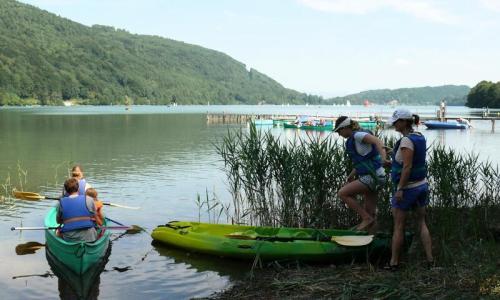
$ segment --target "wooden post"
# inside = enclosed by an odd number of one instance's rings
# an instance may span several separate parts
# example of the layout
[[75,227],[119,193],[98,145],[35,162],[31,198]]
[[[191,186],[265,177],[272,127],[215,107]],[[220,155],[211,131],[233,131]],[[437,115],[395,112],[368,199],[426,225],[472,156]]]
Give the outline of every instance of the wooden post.
[[492,132],[496,131],[495,130],[495,119],[492,118],[491,120],[492,122]]

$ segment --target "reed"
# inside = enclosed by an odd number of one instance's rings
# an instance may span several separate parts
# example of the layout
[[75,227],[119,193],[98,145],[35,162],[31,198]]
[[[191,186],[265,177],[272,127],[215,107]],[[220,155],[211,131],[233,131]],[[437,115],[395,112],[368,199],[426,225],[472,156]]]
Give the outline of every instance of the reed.
[[[328,228],[347,228],[358,222],[357,217],[351,210],[347,209],[337,196],[337,192],[343,185],[351,165],[344,150],[343,141],[333,134],[326,137],[312,136],[287,141],[251,126],[249,131],[230,131],[216,147],[217,151],[222,157],[233,200],[233,219],[238,223],[273,226]],[[430,211],[429,216],[432,232],[446,240],[458,237],[461,241],[471,238],[477,239],[491,237],[490,229],[499,218],[500,196],[500,171],[490,162],[481,162],[476,154],[462,153],[438,144],[432,145],[428,151],[428,178],[430,186]],[[390,231],[392,224],[390,201],[392,186],[388,177],[387,184],[379,190],[378,218],[383,230]],[[395,136],[387,136],[379,132],[380,137],[386,145],[392,148],[396,140]]]

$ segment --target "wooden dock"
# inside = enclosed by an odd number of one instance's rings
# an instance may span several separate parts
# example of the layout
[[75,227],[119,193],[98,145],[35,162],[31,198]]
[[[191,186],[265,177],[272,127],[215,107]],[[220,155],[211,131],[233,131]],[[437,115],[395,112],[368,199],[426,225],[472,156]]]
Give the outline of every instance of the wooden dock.
[[[245,124],[253,120],[261,119],[266,120],[295,120],[298,115],[270,114],[243,114],[221,113],[208,113],[206,117],[207,124]],[[496,124],[496,120],[500,120],[500,113],[485,113],[478,115],[451,115],[443,116],[427,114],[425,115],[420,115],[421,122],[433,120],[436,121],[442,121],[455,120],[459,118],[467,120],[471,123],[474,121],[490,121],[492,130],[493,132]],[[386,120],[391,116],[365,115],[355,114],[354,119],[361,120]],[[328,121],[335,121],[339,116],[313,116],[311,117]]]

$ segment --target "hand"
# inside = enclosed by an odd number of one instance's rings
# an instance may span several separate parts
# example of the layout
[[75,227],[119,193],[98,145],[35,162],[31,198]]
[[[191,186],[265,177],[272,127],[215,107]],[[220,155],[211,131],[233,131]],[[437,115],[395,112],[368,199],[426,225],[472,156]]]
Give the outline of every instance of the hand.
[[399,202],[403,200],[403,191],[401,188],[399,191],[398,189],[394,195],[394,199],[395,198],[397,202]]
[[353,181],[354,180],[354,176],[348,176],[346,180],[347,183],[349,183]]

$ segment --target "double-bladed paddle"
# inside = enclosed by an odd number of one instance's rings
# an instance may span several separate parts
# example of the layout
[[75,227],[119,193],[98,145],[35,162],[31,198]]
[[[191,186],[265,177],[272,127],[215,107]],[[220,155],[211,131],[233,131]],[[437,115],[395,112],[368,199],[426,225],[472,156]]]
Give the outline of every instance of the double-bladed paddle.
[[[27,200],[34,201],[47,199],[52,200],[60,200],[60,197],[51,197],[43,196],[39,194],[32,192],[28,192],[13,190],[12,193],[15,198],[23,200]],[[106,202],[102,202],[104,206],[105,205],[114,207],[118,207],[128,209],[140,209],[140,207],[133,207],[114,203]]]
[[334,236],[330,236],[323,238],[319,239],[312,237],[287,237],[273,236],[251,235],[246,234],[239,232],[235,232],[224,236],[234,239],[253,240],[257,240],[274,242],[276,241],[285,242],[289,242],[297,240],[314,241],[328,242],[331,241],[343,246],[349,246],[353,247],[370,245],[369,244],[373,241],[374,235],[356,235]]
[[[11,231],[18,230],[54,230],[59,228],[61,227],[57,226],[55,227],[11,227]],[[129,226],[101,226],[103,227],[98,227],[102,229],[119,230],[129,230],[134,229],[133,227]]]

